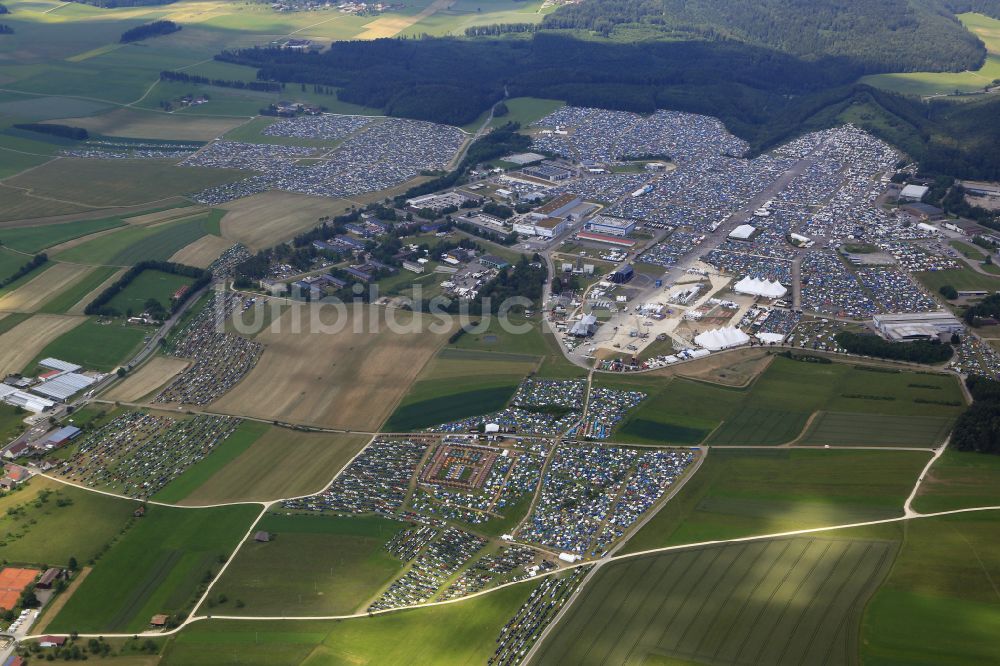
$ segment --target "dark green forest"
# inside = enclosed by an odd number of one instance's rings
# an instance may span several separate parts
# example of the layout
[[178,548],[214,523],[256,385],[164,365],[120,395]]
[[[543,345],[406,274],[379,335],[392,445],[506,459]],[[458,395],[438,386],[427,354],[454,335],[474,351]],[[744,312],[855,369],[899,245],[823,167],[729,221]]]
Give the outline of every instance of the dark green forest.
[[386,114],[463,125],[506,97],[528,96],[560,99],[572,104],[648,113],[661,108],[715,115],[759,152],[804,131],[852,122],[893,143],[920,161],[924,171],[964,178],[1000,179],[1000,100],[988,96],[972,101],[939,100],[929,103],[857,84],[858,77],[878,71],[955,70],[979,66],[986,54],[983,45],[959,23],[953,12],[975,10],[1000,17],[1000,0],[812,0],[729,2],[718,0],[591,0],[561,8],[546,18],[541,29],[528,32],[483,31],[478,36],[459,38],[389,39],[333,43],[328,51],[303,53],[266,47],[221,53],[217,59],[257,67],[260,81],[336,86],[340,100],[382,109]]

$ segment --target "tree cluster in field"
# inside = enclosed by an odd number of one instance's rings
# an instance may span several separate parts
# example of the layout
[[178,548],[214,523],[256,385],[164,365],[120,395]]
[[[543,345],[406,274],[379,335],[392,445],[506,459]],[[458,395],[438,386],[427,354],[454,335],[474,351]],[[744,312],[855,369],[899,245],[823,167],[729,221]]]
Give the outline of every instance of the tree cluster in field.
[[83,128],[59,124],[41,123],[17,123],[12,126],[17,129],[52,135],[57,137],[80,141],[86,140],[90,137],[87,130]]
[[970,375],[965,381],[974,402],[957,419],[951,438],[951,446],[958,450],[994,454],[1000,454],[1000,382],[977,375]]
[[938,206],[948,213],[960,217],[973,220],[984,226],[1000,231],[1000,215],[995,211],[971,204],[966,199],[967,192],[963,186],[956,183],[954,178],[946,176],[940,176],[935,178],[923,200],[926,203]]
[[952,345],[934,341],[891,342],[872,334],[860,334],[843,331],[836,334],[835,339],[839,346],[849,353],[866,356],[923,364],[936,364],[945,362],[953,356]]
[[215,79],[197,75],[192,75],[181,71],[160,71],[159,78],[165,81],[188,83],[238,89],[243,89],[266,92],[279,92],[285,89],[284,83],[269,81],[251,81]]
[[9,285],[40,267],[48,261],[48,257],[45,253],[41,253],[32,257],[31,260],[21,266],[17,271],[0,281],[0,287],[5,287]]
[[125,31],[120,38],[120,43],[130,43],[158,36],[166,35],[181,30],[181,26],[170,20],[158,20],[148,24],[140,25]]
[[8,8],[4,5],[0,3],[0,15],[9,14],[10,12]]
[[964,318],[967,323],[971,325],[979,325],[984,320],[1000,320],[1000,293],[995,293],[986,297],[977,303],[968,307],[964,314]]
[[0,24],[0,34],[13,34],[14,32],[13,28],[7,24]]
[[[211,281],[211,271],[167,261],[147,260],[138,263],[131,267],[124,275],[98,295],[85,309],[85,315],[119,316],[123,314],[113,307],[107,306],[109,302],[122,291],[143,272],[147,270],[155,270],[181,276],[194,278],[194,282],[183,293],[180,297],[172,300],[169,310],[170,314],[177,312],[182,305],[195,293]],[[150,314],[163,314],[167,312],[167,308],[158,303],[159,307],[158,312]],[[151,307],[151,303],[147,300],[145,307]]]

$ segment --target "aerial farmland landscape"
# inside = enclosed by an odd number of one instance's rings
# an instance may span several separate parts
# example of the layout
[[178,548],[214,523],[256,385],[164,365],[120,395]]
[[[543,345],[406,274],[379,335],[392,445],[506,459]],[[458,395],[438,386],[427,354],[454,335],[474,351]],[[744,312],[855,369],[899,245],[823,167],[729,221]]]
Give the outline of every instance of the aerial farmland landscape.
[[400,0],[0,0],[0,666],[82,661],[101,666],[343,665],[904,666],[1000,665],[1000,0]]

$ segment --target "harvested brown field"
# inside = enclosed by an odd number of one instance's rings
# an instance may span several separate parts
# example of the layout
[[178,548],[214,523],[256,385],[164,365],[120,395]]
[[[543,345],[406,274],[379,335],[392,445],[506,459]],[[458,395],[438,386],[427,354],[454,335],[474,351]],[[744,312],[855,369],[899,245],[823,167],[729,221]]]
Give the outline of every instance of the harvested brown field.
[[315,493],[324,489],[335,475],[371,438],[366,435],[349,435],[322,433],[307,433],[276,427],[272,427],[241,455],[217,472],[178,504],[191,505],[238,501],[263,501]]
[[[212,407],[223,412],[285,422],[373,432],[386,420],[427,362],[443,344],[449,331],[436,333],[426,330],[433,319],[401,311],[386,311],[375,306],[365,308],[360,316],[378,320],[378,330],[352,315],[338,321],[332,307],[313,305],[308,307],[290,308],[279,320],[255,338],[266,345],[264,353],[256,366],[244,380]],[[420,333],[395,333],[387,328],[384,317],[393,314],[401,324],[408,324],[416,316],[424,331]],[[332,329],[336,324],[343,324],[341,332],[324,332],[308,322],[311,316]],[[298,332],[293,329],[297,316],[301,322]],[[356,322],[362,333],[353,333]]]
[[93,270],[93,267],[75,264],[57,263],[41,272],[38,276],[0,298],[0,310],[11,312],[35,312],[46,302],[54,296],[71,287],[82,278]]
[[244,123],[247,119],[203,116],[186,116],[182,114],[169,114],[138,109],[125,109],[121,108],[94,116],[64,119],[52,122],[80,127],[92,132],[109,136],[172,140],[209,141]]
[[234,242],[215,235],[206,235],[179,250],[170,257],[169,261],[180,263],[201,268],[206,268],[226,250],[233,246]]
[[220,206],[228,211],[220,223],[223,237],[233,242],[239,242],[255,250],[273,246],[317,225],[319,217],[340,214],[352,205],[350,201],[273,191],[244,198]]
[[155,391],[164,385],[188,366],[188,361],[172,357],[156,356],[129,375],[124,381],[114,386],[105,394],[101,397],[105,399],[126,402],[136,402]]
[[36,314],[0,336],[0,372],[3,376],[23,370],[47,344],[85,321],[87,317],[58,315]]

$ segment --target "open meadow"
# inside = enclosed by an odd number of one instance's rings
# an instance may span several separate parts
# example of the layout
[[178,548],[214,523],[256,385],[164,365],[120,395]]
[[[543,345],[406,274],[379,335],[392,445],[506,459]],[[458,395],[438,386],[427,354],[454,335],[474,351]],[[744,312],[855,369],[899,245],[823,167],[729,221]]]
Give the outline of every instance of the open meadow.
[[976,452],[966,452],[948,449],[935,463],[929,471],[914,501],[914,508],[922,512],[933,512],[980,506],[991,506],[1000,505],[1000,484],[996,483],[1000,475],[1000,457]]
[[903,514],[903,503],[930,457],[929,453],[905,451],[762,449],[745,450],[712,448],[698,471],[675,497],[627,542],[622,552],[636,552],[655,547],[778,532],[899,516]]
[[245,120],[236,118],[216,117],[200,117],[131,108],[119,108],[104,113],[83,117],[60,119],[59,123],[83,128],[93,133],[107,136],[164,140],[209,141],[220,137],[228,131],[242,124]]
[[369,440],[369,436],[322,433],[309,433],[245,420],[233,434],[213,450],[211,454],[173,481],[155,497],[160,501],[174,502],[180,505],[197,505],[241,501],[265,501],[320,492],[347,463]]
[[125,222],[119,217],[108,217],[85,220],[78,220],[70,222],[7,228],[0,231],[0,241],[5,247],[27,253],[35,253],[62,243],[111,229],[123,226]]
[[226,609],[228,615],[319,615],[348,614],[356,611],[371,599],[399,573],[404,564],[385,549],[385,544],[407,525],[401,522],[377,517],[335,517],[319,515],[290,515],[268,514],[257,527],[272,534],[271,542],[246,544],[220,580],[215,589],[219,594],[244,603],[243,607]]
[[5,561],[32,564],[67,565],[72,556],[83,565],[98,556],[128,523],[138,503],[86,491],[42,477],[36,477],[17,491],[0,498],[0,551]]
[[731,664],[855,664],[858,647],[856,620],[891,566],[897,545],[893,542],[804,537],[705,547],[632,559],[603,567],[542,646],[532,664],[609,664],[644,663],[647,656],[668,658],[666,663]]
[[32,372],[39,360],[48,357],[53,357],[80,365],[87,369],[108,372],[112,371],[138,351],[145,337],[150,334],[152,329],[137,326],[127,325],[122,321],[101,321],[87,317],[84,322],[71,328],[45,344],[23,368],[27,372]]
[[992,511],[910,521],[901,532],[902,545],[888,578],[866,607],[861,628],[861,658],[863,663],[878,666],[905,664],[918,666],[998,663],[1000,659],[1000,644],[996,640],[1000,627],[1000,593],[996,587],[1000,576],[1000,512]]
[[[289,309],[256,339],[266,345],[262,357],[247,377],[226,395],[213,404],[213,408],[228,414],[249,416],[292,423],[370,431],[377,429],[392,412],[420,371],[446,339],[447,332],[433,333],[426,328],[433,320],[403,311],[388,312],[405,326],[415,318],[421,318],[423,333],[393,333],[383,320],[384,311],[376,306],[365,306],[359,314],[338,318],[333,308],[316,305]],[[367,324],[373,316],[379,323],[378,332],[371,330]],[[320,330],[320,326],[342,327],[338,333]],[[300,316],[302,325],[296,327],[296,318]],[[310,324],[312,316],[321,326]]]
[[207,570],[218,569],[220,558],[227,558],[259,512],[255,506],[241,505],[211,509],[183,509],[158,506],[147,508],[146,514],[132,525],[96,563],[92,572],[51,623],[48,630],[63,632],[134,632],[144,630],[153,614],[182,612],[189,609]]

